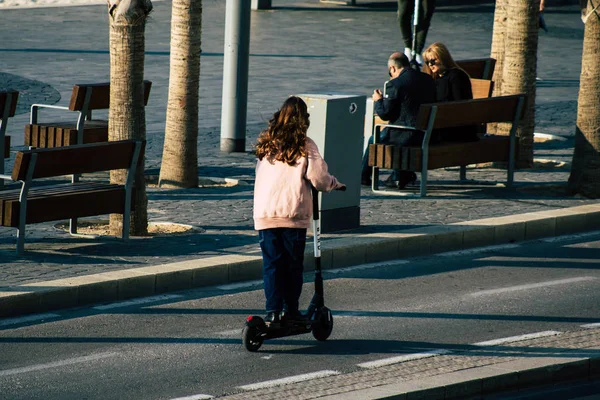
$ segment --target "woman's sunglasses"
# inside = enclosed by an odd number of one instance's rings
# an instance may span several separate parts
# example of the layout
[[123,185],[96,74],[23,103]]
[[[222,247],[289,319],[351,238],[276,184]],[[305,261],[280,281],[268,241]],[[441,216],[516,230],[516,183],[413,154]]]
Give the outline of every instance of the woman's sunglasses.
[[433,66],[437,64],[437,61],[435,59],[431,59],[426,61],[426,64],[430,66]]

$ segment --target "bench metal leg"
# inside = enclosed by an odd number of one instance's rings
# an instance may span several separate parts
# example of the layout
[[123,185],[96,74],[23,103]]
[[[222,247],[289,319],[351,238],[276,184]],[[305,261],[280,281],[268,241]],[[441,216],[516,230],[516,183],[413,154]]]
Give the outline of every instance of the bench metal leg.
[[372,183],[372,191],[378,190],[379,188],[379,168],[374,166],[372,168],[372,177],[371,175]]
[[428,172],[427,174],[427,169],[423,169],[421,172],[420,192],[420,197],[426,197],[427,183],[427,178]]
[[460,166],[460,174],[459,179],[462,181],[466,181],[466,167],[467,166],[464,165]]
[[71,219],[70,220],[70,226],[69,228],[70,234],[77,234],[77,218],[73,218]]

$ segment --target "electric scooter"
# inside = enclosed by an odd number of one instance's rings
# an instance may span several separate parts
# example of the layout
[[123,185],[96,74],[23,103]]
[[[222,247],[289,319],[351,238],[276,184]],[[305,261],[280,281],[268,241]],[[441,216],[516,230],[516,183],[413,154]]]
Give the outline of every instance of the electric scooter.
[[[333,316],[331,312],[324,304],[324,298],[323,281],[321,265],[320,232],[320,227],[318,203],[318,192],[313,186],[312,191],[313,220],[315,276],[314,280],[315,292],[305,315],[306,319],[301,321],[287,320],[283,319],[277,324],[266,323],[260,316],[248,316],[242,333],[242,342],[248,351],[255,352],[260,348],[265,340],[302,334],[311,332],[316,340],[325,341],[331,334],[333,327]],[[346,191],[345,186],[337,190]]]

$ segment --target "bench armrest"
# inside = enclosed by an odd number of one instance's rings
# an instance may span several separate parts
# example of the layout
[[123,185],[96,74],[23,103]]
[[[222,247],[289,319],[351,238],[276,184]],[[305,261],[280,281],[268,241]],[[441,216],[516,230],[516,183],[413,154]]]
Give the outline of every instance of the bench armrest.
[[71,111],[68,107],[51,105],[41,104],[32,104],[31,106],[30,119],[30,124],[35,124],[37,123],[38,111],[39,108],[44,108],[60,110],[67,111]]
[[15,182],[12,178],[12,176],[10,175],[0,174],[0,179],[8,181]]

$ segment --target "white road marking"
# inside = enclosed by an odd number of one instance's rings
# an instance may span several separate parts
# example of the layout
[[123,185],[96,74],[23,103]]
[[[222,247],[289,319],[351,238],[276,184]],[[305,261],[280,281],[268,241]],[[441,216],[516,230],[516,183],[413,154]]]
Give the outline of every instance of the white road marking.
[[581,325],[581,327],[590,329],[599,328],[600,328],[600,322],[598,323],[594,323],[583,325]]
[[216,286],[218,289],[226,291],[230,290],[234,290],[242,288],[251,287],[263,284],[263,280],[252,280],[254,281],[249,281],[237,283]]
[[46,313],[44,314],[39,314],[20,317],[4,319],[0,320],[0,327],[19,324],[32,322],[47,319],[55,318],[60,317],[60,315],[51,313]]
[[420,359],[432,357],[439,355],[449,354],[451,351],[443,349],[437,349],[429,351],[420,353],[407,354],[399,356],[357,364],[359,367],[369,369],[410,361]]
[[193,395],[185,397],[181,397],[172,399],[169,400],[204,400],[213,399],[214,397],[209,395],[201,394],[196,394],[198,395]]
[[600,231],[591,231],[593,232],[588,232],[584,233],[568,235],[552,237],[541,239],[542,241],[546,242],[550,242],[565,241],[584,238],[594,236],[600,235]]
[[325,272],[335,274],[360,270],[370,269],[379,267],[383,267],[392,266],[396,265],[409,263],[409,260],[393,260],[393,261],[374,263],[365,264],[348,267],[335,269],[330,269],[324,270]]
[[254,390],[270,387],[280,386],[288,384],[306,381],[314,379],[326,377],[340,374],[340,371],[326,370],[321,371],[293,376],[288,377],[280,379],[266,381],[248,385],[240,386],[238,388],[249,391]]
[[486,290],[481,291],[469,294],[471,296],[476,297],[481,296],[525,290],[558,285],[561,285],[579,282],[595,280],[595,277],[583,276],[585,277],[579,277],[550,281],[543,282],[531,284],[521,285],[496,289]]
[[437,256],[446,257],[453,257],[474,254],[491,251],[496,251],[515,248],[520,247],[520,244],[507,244],[503,245],[498,245],[482,247],[475,248],[455,251],[446,252],[437,254]]
[[5,370],[0,370],[0,376],[8,376],[31,372],[36,371],[53,368],[98,360],[115,356],[116,356],[120,353],[114,352],[106,352],[92,355],[67,359],[59,361],[42,364],[33,365],[26,367],[17,368]]
[[563,332],[549,330],[551,331],[544,331],[535,333],[527,334],[516,336],[497,339],[481,342],[475,343],[471,345],[475,346],[496,346],[496,345],[509,343],[521,341],[538,338],[560,335]]
[[137,299],[119,302],[102,305],[93,307],[93,309],[100,310],[102,311],[117,308],[139,305],[156,302],[175,299],[184,297],[181,295],[156,295],[158,296],[153,296]]

